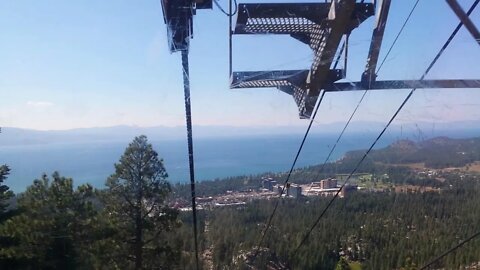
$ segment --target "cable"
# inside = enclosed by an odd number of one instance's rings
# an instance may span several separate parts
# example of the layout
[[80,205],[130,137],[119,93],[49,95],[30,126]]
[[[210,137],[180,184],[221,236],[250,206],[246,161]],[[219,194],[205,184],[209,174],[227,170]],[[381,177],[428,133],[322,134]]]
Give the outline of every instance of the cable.
[[333,69],[337,69],[336,68],[342,55],[345,48],[346,41],[344,41],[340,49],[340,53],[338,54],[334,64]]
[[[383,65],[387,59],[401,34],[402,34],[404,29],[411,17],[417,6],[420,1],[421,0],[417,0],[410,11],[402,26],[398,32],[384,57],[381,62],[380,65],[375,73],[376,77],[382,68],[384,66]],[[397,197],[398,195],[395,191],[395,197],[392,206],[391,210],[392,209],[394,208],[396,203],[397,203]],[[393,214],[392,210],[390,212]],[[366,89],[365,92],[367,91]]]
[[229,17],[233,17],[238,11],[238,9],[237,0],[234,0],[235,5],[235,9],[233,13],[232,14],[230,10],[230,13],[226,11],[222,7],[218,1],[219,0],[214,0],[215,5],[219,8],[219,10],[227,16]]
[[[362,102],[368,91],[368,90],[369,89],[365,90],[361,98],[357,104],[354,110],[350,116],[348,120],[333,146],[330,151],[322,165],[317,175],[319,175],[323,172],[324,168],[329,160],[339,142],[343,136],[343,135],[350,123],[357,111],[359,107]],[[307,192],[308,193],[309,193],[311,189]]]
[[[302,140],[289,172],[287,176],[282,189],[280,193],[279,198],[280,199],[284,193],[285,190],[300,154],[305,142],[313,123],[321,103],[325,95],[326,91],[322,91],[318,101],[314,112],[310,120],[310,122]],[[275,214],[279,204],[279,200],[277,200],[275,204],[274,208],[268,219],[266,226],[258,243],[257,248],[254,254],[252,261],[254,261],[258,254],[260,247],[263,242],[266,235],[270,227],[273,218]]]
[[390,53],[397,41],[399,37],[403,31],[410,18],[418,4],[420,0],[417,0],[411,10],[405,21],[397,35],[394,40],[386,54],[381,63],[377,71],[376,72],[376,76],[380,70],[385,62]]
[[[294,251],[292,257],[294,257],[300,248],[306,241],[313,230],[317,225],[326,212],[331,206],[340,193],[348,182],[352,176],[358,169],[368,155],[386,131],[389,126],[392,123],[416,90],[414,87],[409,93],[396,111],[386,125],[354,168],[340,188],[329,202],[306,234],[300,243]],[[453,39],[463,24],[464,23],[460,22],[445,43],[435,57],[421,77],[419,81],[422,81],[430,71]],[[470,15],[480,1],[480,0],[476,0],[472,6],[467,13],[467,15]]]
[[199,264],[198,248],[197,225],[197,219],[196,204],[195,197],[196,199],[195,188],[194,163],[192,131],[191,108],[190,83],[189,76],[188,51],[184,50],[182,54],[183,82],[184,82],[184,93],[185,109],[187,132],[188,146],[189,160],[191,195],[192,206],[193,224],[194,242],[195,248],[196,270],[200,269]]
[[474,239],[479,236],[480,236],[480,231],[479,231],[474,234],[461,242],[455,246],[445,252],[439,256],[432,260],[428,263],[420,268],[420,270],[426,269],[435,263],[440,260],[447,255],[453,252],[468,242]]
[[[229,27],[228,31],[229,39],[229,77],[232,77],[233,59],[233,41],[232,37],[233,33],[232,26],[232,17],[234,16],[228,16],[229,22]],[[232,14],[232,0],[229,0],[229,14]]]
[[463,23],[464,23],[465,27],[470,33],[476,42],[480,45],[480,32],[473,23],[465,14],[462,8],[458,3],[457,0],[447,0],[447,2],[451,8],[452,10]]
[[[357,111],[367,93],[369,89],[366,89],[363,94],[361,98],[357,104],[354,110],[350,116],[346,124],[337,139],[334,145],[330,151],[320,169],[318,174],[319,174],[324,171],[323,170],[337,146],[343,135]],[[396,36],[381,64],[376,73],[377,76],[378,74],[381,69],[383,64],[387,58],[394,46],[395,46],[396,42],[402,33],[407,23],[416,7],[420,0],[417,0],[406,19],[403,25]],[[342,46],[341,51],[343,51],[344,50],[345,42]],[[339,58],[339,56],[336,61],[335,66],[337,65]]]
[[[337,146],[343,135],[357,111],[368,91],[368,89],[364,91],[364,92],[361,98],[357,104],[354,110],[350,116],[347,122],[336,141],[334,145],[327,156],[319,172],[322,172],[327,163]],[[323,92],[317,107],[312,118],[309,126],[303,140],[293,164],[281,192],[280,196],[283,195],[285,189],[296,162],[304,143],[310,129],[311,125],[314,120],[320,104],[325,92]],[[278,206],[278,200],[267,223],[267,226],[257,246],[257,251],[254,256],[255,258],[261,243],[262,243],[267,232],[271,224],[271,222],[276,211]],[[396,41],[401,34],[407,22],[413,12],[419,1],[417,0],[416,4],[415,4],[397,36],[390,48],[387,56],[395,44]],[[341,53],[337,57],[335,64],[334,69],[340,60]],[[345,48],[347,42],[345,41],[342,46],[340,50],[342,53]],[[381,65],[377,72],[381,69]],[[334,196],[338,196],[338,192],[337,194]]]

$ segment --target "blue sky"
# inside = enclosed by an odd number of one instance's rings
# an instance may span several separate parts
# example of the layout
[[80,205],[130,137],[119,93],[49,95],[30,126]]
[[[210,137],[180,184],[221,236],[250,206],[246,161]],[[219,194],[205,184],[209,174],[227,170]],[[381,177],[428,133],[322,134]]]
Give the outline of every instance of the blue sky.
[[[184,124],[183,94],[180,55],[169,53],[159,0],[121,1],[0,0],[0,126],[6,126],[39,129],[66,129],[84,127],[124,125],[153,126],[161,125],[176,126]],[[214,6],[214,10],[199,11],[194,22],[195,36],[191,43],[190,64],[192,95],[193,123],[199,125],[269,126],[305,125],[307,121],[298,119],[296,105],[290,96],[273,89],[230,90],[228,86],[228,18]],[[379,79],[418,79],[459,21],[443,0],[422,0],[379,75]],[[234,38],[234,70],[295,69],[309,67],[312,54],[309,48],[289,37],[273,36],[243,36]],[[398,118],[398,122],[442,122],[480,119],[480,89],[457,90],[419,90]],[[480,48],[466,30],[462,29],[427,78],[480,78]],[[355,119],[365,121],[385,121],[402,101],[409,90],[397,91],[369,92]],[[373,16],[352,33],[347,80],[358,81],[364,67],[374,21]],[[361,92],[327,94],[316,120],[317,123],[328,123],[346,120],[361,96]],[[414,0],[393,0],[382,51],[382,58],[414,3]],[[480,7],[471,16],[478,27],[480,23]],[[459,0],[466,10],[474,0]],[[227,1],[220,0],[226,7]]]

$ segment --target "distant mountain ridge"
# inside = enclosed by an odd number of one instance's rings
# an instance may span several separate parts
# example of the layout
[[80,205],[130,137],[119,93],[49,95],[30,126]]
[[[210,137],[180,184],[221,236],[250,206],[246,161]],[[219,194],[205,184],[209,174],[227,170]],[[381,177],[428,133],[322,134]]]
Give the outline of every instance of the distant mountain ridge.
[[[480,137],[461,139],[456,139],[445,137],[435,137],[424,141],[416,142],[409,140],[399,140],[384,148],[372,151],[369,155],[369,159],[378,162],[387,164],[425,163],[425,167],[434,168],[461,167],[473,162],[480,160]],[[351,151],[346,153],[344,160],[358,159],[365,151]]]
[[[10,127],[2,127],[2,133],[0,133],[0,146],[26,145],[58,143],[73,143],[111,141],[129,141],[135,136],[145,134],[152,140],[160,140],[185,139],[185,127],[181,126],[173,127],[160,126],[154,127],[120,126],[111,127],[101,127],[43,131]],[[389,132],[400,138],[412,138],[419,140],[442,135],[452,137],[472,137],[480,135],[480,121],[470,121],[466,122],[442,123],[419,123],[391,125]],[[194,138],[212,138],[258,136],[289,135],[300,135],[304,133],[308,122],[305,120],[305,125],[285,126],[257,126],[247,127],[225,126],[194,126]],[[359,132],[376,134],[383,127],[384,123],[359,121],[351,123],[347,131],[352,133]],[[338,134],[346,123],[317,124],[312,129],[311,134]]]

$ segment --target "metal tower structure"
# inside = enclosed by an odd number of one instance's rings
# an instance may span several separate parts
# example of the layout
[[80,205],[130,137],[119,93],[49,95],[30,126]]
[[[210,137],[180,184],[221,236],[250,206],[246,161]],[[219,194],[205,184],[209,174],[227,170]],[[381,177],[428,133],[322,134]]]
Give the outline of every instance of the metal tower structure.
[[182,62],[184,91],[185,113],[186,122],[190,178],[191,192],[191,198],[193,222],[193,228],[195,255],[196,269],[201,269],[199,261],[198,236],[197,223],[196,201],[195,182],[194,156],[193,145],[193,137],[191,105],[189,70],[188,58],[190,38],[193,39],[193,17],[196,13],[197,9],[212,9],[212,0],[161,0],[164,19],[167,29],[168,41],[171,54],[172,53],[180,51],[182,55]]
[[[476,0],[469,12],[465,13],[456,0],[446,0],[461,22],[447,42],[438,54],[420,80],[399,80],[377,81],[376,70],[390,6],[391,0],[372,0],[367,3],[363,0],[330,0],[323,3],[259,3],[239,4],[235,7],[236,19],[235,26],[232,30],[232,0],[229,0],[229,26],[229,68],[231,79],[230,89],[253,88],[276,88],[292,96],[298,107],[300,118],[311,118],[310,123],[291,169],[291,173],[316,114],[312,115],[316,102],[320,103],[323,95],[327,92],[362,90],[387,90],[411,88],[410,93],[363,157],[358,167],[417,88],[480,88],[480,79],[468,80],[425,80],[426,75],[463,24],[480,46],[480,33],[468,16],[480,0]],[[287,35],[310,47],[314,54],[310,69],[300,70],[277,70],[232,72],[232,35],[268,35]],[[187,133],[188,141],[189,161],[196,258],[197,269],[199,269],[195,192],[195,187],[189,75],[188,62],[189,43],[193,36],[193,19],[197,9],[211,9],[214,0],[161,0],[170,52],[182,52],[182,58]],[[346,77],[348,62],[348,41],[350,33],[367,19],[375,15],[376,19],[364,72],[358,82],[338,82]],[[260,241],[260,245],[269,227],[278,203],[268,221]],[[341,54],[346,55],[343,69],[336,69]],[[321,218],[333,200],[332,200],[319,217],[317,221]],[[343,38],[345,42],[340,46]]]
[[[235,27],[229,34],[234,35],[288,35],[313,49],[314,56],[310,69],[302,70],[278,70],[231,72],[231,89],[250,88],[276,88],[292,96],[298,107],[300,118],[310,118],[314,107],[321,91],[332,92],[372,89],[379,90],[417,88],[480,88],[480,80],[399,80],[377,81],[375,73],[389,11],[391,0],[374,0],[370,3],[358,2],[354,0],[333,0],[326,3],[239,4]],[[365,70],[358,82],[349,83],[337,81],[345,78],[347,70],[348,48],[348,38],[351,32],[372,15],[376,15],[375,27],[372,34],[371,42]],[[461,20],[470,26],[469,30],[475,38],[478,32],[473,24],[454,0],[447,0]],[[345,53],[345,63],[343,69],[336,69],[337,59],[334,64],[334,58],[337,53]],[[345,45],[340,47],[342,37],[345,37]]]

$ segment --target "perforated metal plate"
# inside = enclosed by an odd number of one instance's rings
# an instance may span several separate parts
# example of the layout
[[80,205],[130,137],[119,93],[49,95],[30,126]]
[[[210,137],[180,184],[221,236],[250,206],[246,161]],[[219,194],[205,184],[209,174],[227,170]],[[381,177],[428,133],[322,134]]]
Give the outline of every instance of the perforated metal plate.
[[302,76],[300,82],[298,76],[293,79],[291,71],[279,71],[273,72],[267,71],[259,77],[260,73],[236,72],[232,74],[232,88],[275,87],[292,95],[299,108],[301,118],[310,116],[313,106],[320,91],[327,84],[331,84],[342,77],[344,71],[338,70],[329,70],[342,36],[356,27],[367,18],[374,14],[374,9],[372,3],[358,3],[354,0],[340,0],[334,3],[314,3],[238,4],[238,14],[234,34],[288,34],[306,44],[313,50],[314,56],[310,70],[302,72]]

